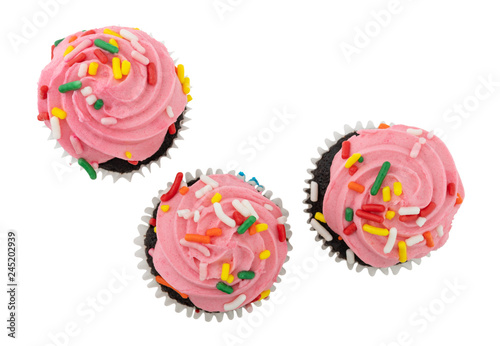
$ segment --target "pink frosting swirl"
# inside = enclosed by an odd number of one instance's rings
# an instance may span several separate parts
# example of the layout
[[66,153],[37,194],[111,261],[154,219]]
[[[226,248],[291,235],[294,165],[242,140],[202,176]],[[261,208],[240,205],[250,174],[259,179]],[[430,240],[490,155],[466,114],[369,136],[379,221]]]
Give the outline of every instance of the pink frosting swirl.
[[[101,163],[116,157],[124,160],[141,161],[153,155],[160,147],[168,130],[169,126],[175,122],[186,106],[187,98],[177,75],[174,63],[164,45],[152,38],[143,31],[113,26],[106,29],[119,33],[123,28],[138,38],[131,40],[104,33],[104,29],[93,29],[91,33],[79,32],[66,38],[55,47],[53,59],[44,69],[39,80],[39,87],[44,85],[48,86],[47,98],[39,98],[38,104],[39,112],[46,112],[50,115],[54,106],[67,112],[67,117],[59,121],[61,132],[60,145],[73,157],[84,158],[89,162]],[[108,61],[103,64],[93,51],[100,48],[93,43],[97,38],[107,42],[112,38],[118,43],[119,51],[115,55],[101,48]],[[131,54],[136,54],[137,44],[144,48],[143,54],[155,67],[157,79],[154,85],[148,83],[148,67],[134,58]],[[119,79],[114,78],[112,60],[117,56],[122,64],[125,59],[131,63],[130,72]],[[70,44],[77,51],[82,43],[85,48],[79,52],[85,54],[85,60],[71,65],[64,54]],[[58,91],[58,86],[73,81],[82,81],[82,89],[62,93]],[[99,63],[96,75],[90,75],[87,71],[82,76],[81,64]],[[85,100],[92,95],[103,100],[105,106],[97,110]],[[89,86],[92,90],[90,95],[83,95],[81,91]],[[76,138],[81,145],[81,151],[72,142],[71,137]],[[46,126],[51,127],[50,121],[46,121]]]
[[[213,189],[200,198],[196,197],[195,192],[207,186],[201,180],[192,185],[186,195],[177,194],[170,200],[160,205],[169,205],[169,209],[166,213],[159,208],[156,221],[157,242],[152,255],[155,268],[166,282],[180,292],[188,295],[193,304],[206,311],[226,311],[225,305],[232,302],[243,294],[245,298],[238,306],[243,306],[250,303],[273,285],[286,258],[287,252],[287,242],[279,240],[277,228],[282,214],[280,208],[256,191],[254,187],[230,174],[218,174],[208,176],[218,183],[219,187]],[[217,216],[211,199],[218,192],[221,196],[220,205],[224,213],[232,219],[234,211],[233,200],[248,200],[258,216],[256,224],[267,224],[268,229],[251,235],[249,230],[242,234],[237,233],[238,225],[231,227],[226,224]],[[209,244],[195,244],[206,248],[201,251],[181,244],[187,234],[205,235],[207,230],[213,228],[222,228],[222,235],[211,237]],[[234,276],[234,281],[226,284],[232,287],[234,291],[230,294],[224,293],[216,288],[217,283],[221,282],[222,263],[230,263],[230,274]],[[237,274],[241,271],[253,271],[255,275],[254,279],[240,279]],[[177,214],[187,211],[200,211],[199,220],[191,214],[187,219]],[[270,257],[261,260],[259,254],[266,250],[270,250]]]
[[[354,253],[364,262],[376,267],[389,267],[400,262],[399,242],[405,242],[408,260],[422,257],[443,245],[448,238],[453,218],[459,207],[464,194],[463,186],[450,153],[442,141],[422,130],[416,129],[401,125],[396,125],[386,129],[360,130],[359,135],[350,138],[350,154],[360,153],[364,159],[362,163],[356,161],[357,171],[352,177],[345,165],[347,160],[342,158],[340,152],[334,157],[330,171],[331,177],[325,196],[323,206],[325,219],[329,227],[339,234]],[[352,222],[345,220],[345,208],[352,208],[355,213],[366,204],[382,204],[386,209],[381,213],[373,213],[383,217],[383,223],[370,221],[355,214]],[[414,220],[401,221],[398,211],[403,207],[419,207],[421,212],[432,202],[436,205],[433,211],[418,221]],[[375,235],[362,230],[365,224],[389,230],[394,227],[397,231],[397,236],[393,246],[384,250],[389,240],[388,236]],[[391,165],[378,194],[372,197],[370,190],[382,166],[387,160]],[[347,187],[351,180],[366,187],[363,193],[355,192]],[[382,189],[387,186],[391,189],[391,200],[387,202],[383,200]],[[348,236],[342,231],[353,222],[358,230]],[[394,192],[394,182],[402,183],[403,193],[398,197]],[[388,209],[396,213],[392,219],[385,217]],[[456,188],[449,193],[448,184]],[[430,233],[431,243],[426,239]],[[411,151],[415,157],[410,157]]]

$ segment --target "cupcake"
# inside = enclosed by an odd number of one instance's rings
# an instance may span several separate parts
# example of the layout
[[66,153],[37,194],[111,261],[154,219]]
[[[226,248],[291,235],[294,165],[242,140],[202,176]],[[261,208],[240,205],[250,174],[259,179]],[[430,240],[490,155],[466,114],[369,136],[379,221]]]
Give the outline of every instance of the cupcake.
[[465,195],[463,186],[451,155],[443,142],[432,133],[418,128],[401,125],[389,126],[383,123],[376,129],[371,122],[365,129],[358,123],[355,130],[346,126],[344,136],[335,133],[336,142],[327,140],[328,149],[320,151],[321,157],[314,161],[316,168],[310,171],[312,178],[306,181],[310,186],[306,189],[309,221],[313,231],[317,232],[317,241],[322,240],[324,249],[330,248],[331,254],[337,254],[338,261],[345,260],[351,270],[356,263],[358,272],[366,268],[372,276],[378,269],[387,275],[389,267],[396,274],[402,266],[411,269],[411,262],[420,263],[420,259],[444,245],[448,238],[454,216],[461,204]]
[[251,311],[253,304],[260,305],[261,299],[267,299],[274,288],[274,283],[279,281],[278,275],[284,274],[283,264],[288,259],[287,252],[291,247],[288,241],[291,235],[286,219],[289,212],[282,208],[280,199],[270,200],[272,192],[262,193],[263,187],[259,186],[255,178],[246,183],[244,175],[224,174],[219,169],[214,175],[210,169],[204,175],[199,169],[195,175],[178,173],[172,185],[165,191],[160,191],[158,198],[153,199],[154,208],[146,209],[147,215],[142,219],[148,224],[139,226],[140,235],[135,241],[141,248],[136,255],[142,259],[139,267],[146,270],[144,278],[150,282],[149,287],[157,287],[157,297],[165,298],[165,305],[175,304],[177,313],[185,310],[188,316],[198,318],[204,314],[207,322],[214,317],[220,322],[225,314],[230,320],[236,315],[241,317],[243,307]]
[[176,67],[165,46],[141,30],[130,28],[113,26],[104,28],[78,32],[56,41],[52,47],[52,60],[42,71],[38,84],[38,119],[51,129],[51,137],[95,180],[98,170],[102,171],[104,176],[111,174],[116,180],[122,176],[130,180],[134,172],[140,172],[142,167],[148,167],[167,154],[167,150],[173,146],[184,121],[190,96],[189,78],[184,76],[184,68],[181,64]]

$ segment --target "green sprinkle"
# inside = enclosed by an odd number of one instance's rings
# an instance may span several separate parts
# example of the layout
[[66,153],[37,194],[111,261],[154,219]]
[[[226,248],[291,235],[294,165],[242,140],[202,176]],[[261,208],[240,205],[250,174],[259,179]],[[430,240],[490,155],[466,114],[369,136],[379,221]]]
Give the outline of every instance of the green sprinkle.
[[94,44],[98,47],[110,52],[114,54],[118,53],[119,49],[115,46],[104,41],[100,39],[95,39],[94,42]]
[[250,216],[238,227],[238,231],[237,229],[238,234],[242,234],[246,232],[246,231],[252,224],[256,222],[256,217],[254,216]]
[[378,192],[388,172],[391,165],[390,162],[386,161],[382,165],[373,185],[370,192],[372,196],[375,196]]
[[58,40],[57,39],[54,43],[55,48],[56,47],[65,39],[63,38]]
[[364,160],[364,159],[361,155],[358,160],[358,162],[362,163]]
[[89,177],[93,180],[95,180],[97,176],[96,172],[92,166],[84,159],[83,158],[79,158],[78,160],[78,164],[88,173]]
[[241,279],[253,279],[255,276],[255,272],[251,271],[241,271],[236,275]]
[[233,293],[234,290],[233,289],[231,286],[229,286],[222,282],[218,282],[216,285],[216,288],[221,291],[225,293],[229,294]]
[[103,106],[104,103],[102,99],[98,99],[94,104],[94,108],[97,110],[100,110]]
[[346,207],[345,214],[345,220],[351,222],[353,219],[353,209],[348,207],[347,209]]
[[73,81],[68,83],[60,85],[58,89],[60,91],[58,92],[64,93],[66,92],[80,89],[82,86],[82,82],[80,81]]

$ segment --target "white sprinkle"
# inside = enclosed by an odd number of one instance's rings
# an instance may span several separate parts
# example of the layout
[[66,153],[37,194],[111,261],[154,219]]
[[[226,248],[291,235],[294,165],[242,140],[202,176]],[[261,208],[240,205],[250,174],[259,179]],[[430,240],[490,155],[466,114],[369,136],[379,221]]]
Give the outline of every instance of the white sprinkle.
[[246,299],[246,295],[244,294],[240,294],[236,299],[229,303],[224,304],[224,310],[227,311],[235,310],[236,309],[242,305]]
[[195,196],[198,198],[200,198],[204,196],[207,193],[212,190],[212,187],[209,185],[207,185],[201,188],[197,191],[195,192]]
[[79,44],[69,53],[65,56],[63,60],[65,61],[69,61],[83,50],[86,48],[90,47],[93,43],[93,41],[89,39],[86,39]]
[[92,167],[96,170],[99,168],[99,164],[96,162],[94,161],[90,163]]
[[173,112],[172,108],[169,104],[169,107],[168,105],[166,109],[167,115],[171,118],[173,118],[175,116]]
[[427,139],[432,139],[434,136],[434,130],[430,130],[432,131],[428,132],[427,137]]
[[420,227],[422,227],[425,223],[428,220],[424,217],[420,217],[416,220],[416,224]]
[[407,133],[417,136],[423,135],[422,134],[423,131],[420,129],[408,128],[407,131]]
[[245,207],[243,205],[239,200],[235,199],[232,202],[233,207],[239,212],[242,216],[247,217],[251,215],[251,212]]
[[138,37],[129,31],[125,29],[121,29],[119,33],[120,33],[121,37],[122,36],[126,39],[130,41],[138,40]]
[[235,227],[236,225],[236,221],[225,214],[220,203],[217,202],[213,204],[213,205],[216,216],[224,223],[230,227]]
[[92,105],[97,101],[97,97],[93,94],[86,97],[86,101],[88,105]]
[[80,78],[82,78],[86,76],[87,74],[88,64],[86,63],[82,63],[79,65],[78,76]]
[[243,206],[249,210],[252,216],[253,215],[258,221],[259,217],[259,216],[252,206],[248,200],[244,199],[242,202]]
[[51,130],[52,134],[52,138],[57,140],[61,138],[61,130],[60,125],[59,118],[53,116],[50,118]]
[[313,227],[326,241],[330,241],[333,240],[333,236],[315,219],[313,219],[315,218],[311,219],[310,223]]
[[186,221],[187,220],[194,217],[194,212],[190,211],[188,211],[190,212],[185,214],[184,213],[183,217]]
[[421,144],[418,142],[416,142],[413,147],[410,153],[410,157],[412,158],[416,158],[417,157],[419,153],[421,148]]
[[90,86],[86,86],[88,87],[83,88],[80,90],[83,96],[87,96],[91,94],[92,92],[92,88]]
[[280,224],[285,224],[287,220],[287,217],[286,216],[282,216],[277,218],[277,222]]
[[131,43],[132,47],[140,53],[143,54],[147,51],[146,50],[137,40],[132,40]]
[[393,227],[389,230],[389,234],[388,239],[385,246],[383,250],[385,254],[387,254],[391,252],[393,248],[396,241],[397,235],[397,229],[394,227]]
[[193,221],[196,222],[198,222],[200,218],[200,212],[199,210],[195,210],[194,213]]
[[443,230],[443,226],[441,225],[439,225],[436,229],[437,232],[440,237],[442,237],[444,234]]
[[177,213],[179,217],[183,217],[191,212],[189,209],[181,209],[183,210],[178,210]]
[[207,257],[211,256],[210,255],[210,252],[208,248],[198,243],[193,242],[189,242],[187,241],[183,238],[181,238],[179,242],[181,245],[187,247],[192,248],[197,250]]
[[201,175],[200,178],[200,180],[206,184],[212,186],[210,187],[215,188],[219,187],[219,184],[213,179],[205,175]]
[[318,186],[317,182],[313,181],[311,181],[310,186],[310,200],[313,202],[317,202],[318,200]]
[[405,240],[406,244],[406,245],[410,247],[411,246],[415,245],[423,241],[424,241],[424,239],[423,235],[418,235],[411,237]]
[[135,50],[134,49],[131,53],[131,56],[140,63],[144,65],[148,65],[149,63],[149,59]]
[[82,145],[79,139],[74,135],[70,135],[70,141],[76,154],[81,154],[83,151]]
[[200,281],[202,281],[206,280],[208,272],[207,266],[208,268],[208,263],[202,262],[200,262],[199,269],[199,277]]
[[117,119],[112,117],[106,117],[101,119],[101,123],[104,125],[113,125],[117,123]]
[[273,209],[273,207],[272,206],[268,204],[264,204],[264,206],[267,210],[272,211]]
[[351,249],[347,249],[346,252],[346,260],[348,264],[353,264],[355,262],[355,258],[354,253]]
[[401,215],[416,215],[420,213],[420,208],[418,207],[401,207],[398,212],[400,216]]
[[420,137],[419,139],[419,143],[423,145],[424,144],[426,143],[426,139],[424,137]]

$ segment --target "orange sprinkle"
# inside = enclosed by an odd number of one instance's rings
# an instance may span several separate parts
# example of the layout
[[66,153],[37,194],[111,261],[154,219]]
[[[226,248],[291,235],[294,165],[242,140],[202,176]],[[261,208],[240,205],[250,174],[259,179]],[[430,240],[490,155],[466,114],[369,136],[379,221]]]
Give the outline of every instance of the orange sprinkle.
[[342,239],[342,237],[340,236],[338,236],[338,240],[341,241]]
[[252,235],[256,234],[257,232],[257,230],[255,224],[256,223],[252,224],[249,228],[249,234]]
[[184,186],[180,188],[179,191],[180,194],[183,195],[187,194],[189,191],[189,187],[185,186]]
[[365,189],[366,188],[362,185],[352,181],[348,183],[348,188],[355,191],[359,193],[363,193]]
[[381,129],[386,129],[390,127],[389,125],[382,123],[381,123],[378,128]]
[[221,236],[222,234],[222,229],[218,228],[211,228],[206,231],[206,236]]
[[68,43],[70,43],[76,40],[77,38],[77,36],[73,36],[69,38]]
[[189,296],[178,291],[169,284],[160,276],[156,276],[156,281],[160,284],[168,287],[172,289],[177,292],[177,293],[181,295],[181,297],[185,299],[189,297]]
[[434,247],[434,242],[431,233],[428,231],[427,231],[423,233],[423,236],[426,241],[426,245],[429,247]]
[[195,234],[186,234],[185,236],[185,240],[191,242],[201,243],[208,244],[210,243],[210,236]]
[[463,199],[459,193],[457,193],[457,197],[455,205],[457,205],[462,204],[463,200]]

